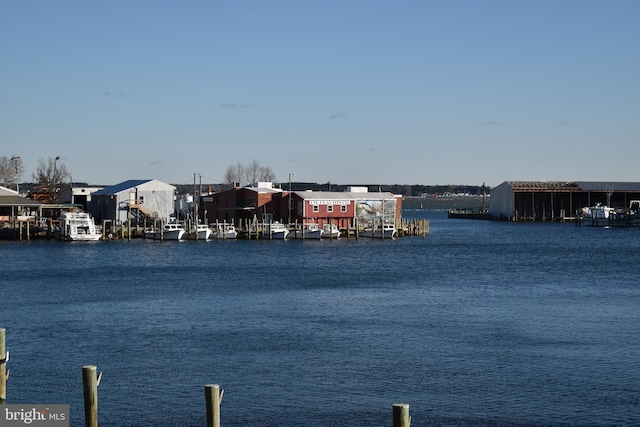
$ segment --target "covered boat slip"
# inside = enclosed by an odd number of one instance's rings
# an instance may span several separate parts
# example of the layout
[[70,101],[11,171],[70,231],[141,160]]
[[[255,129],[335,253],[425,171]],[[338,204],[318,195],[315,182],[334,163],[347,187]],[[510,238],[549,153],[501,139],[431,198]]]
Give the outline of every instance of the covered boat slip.
[[489,209],[491,218],[515,221],[554,221],[575,220],[579,218],[582,208],[593,206],[599,203],[614,208],[623,210],[628,209],[633,201],[640,200],[640,183],[630,182],[589,182],[577,181],[573,182],[555,181],[506,181],[491,190]]

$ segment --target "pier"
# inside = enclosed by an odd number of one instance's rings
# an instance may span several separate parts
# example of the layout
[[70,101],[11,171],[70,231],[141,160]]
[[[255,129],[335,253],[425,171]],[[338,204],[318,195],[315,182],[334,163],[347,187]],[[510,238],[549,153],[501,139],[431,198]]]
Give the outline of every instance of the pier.
[[[40,220],[33,219],[21,220],[16,220],[9,222],[5,222],[0,225],[0,240],[29,241],[33,239],[59,239],[58,231],[59,220],[52,219]],[[151,224],[133,225],[129,223],[116,225],[111,221],[104,221],[98,226],[102,229],[103,240],[120,240],[145,239],[145,233],[150,232],[161,226],[159,223]],[[408,219],[402,218],[396,222],[396,237],[407,237],[420,236],[424,237],[429,234],[429,219]],[[255,240],[263,237],[264,231],[269,229],[271,224],[267,222],[256,223],[246,220],[235,226],[238,233],[237,239]],[[340,238],[355,239],[361,238],[360,232],[363,230],[363,226],[356,223],[347,227],[340,228]],[[230,224],[221,222],[208,225],[215,232]],[[306,225],[306,223],[285,225],[287,229],[291,234],[300,226]],[[224,240],[224,238],[213,237],[208,240]],[[186,238],[183,240],[198,240],[194,238]],[[329,240],[329,237],[323,237],[323,240]],[[296,239],[290,237],[286,239]]]

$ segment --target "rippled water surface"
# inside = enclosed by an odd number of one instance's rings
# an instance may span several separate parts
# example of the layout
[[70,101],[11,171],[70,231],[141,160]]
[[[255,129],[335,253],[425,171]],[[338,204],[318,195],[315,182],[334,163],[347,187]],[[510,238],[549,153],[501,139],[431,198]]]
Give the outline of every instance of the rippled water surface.
[[99,390],[100,426],[205,426],[204,384],[218,384],[225,390],[221,410],[223,426],[391,426],[392,403],[409,403],[413,426],[540,425],[640,425],[640,229],[576,227],[572,224],[535,224],[446,219],[445,212],[407,211],[404,216],[431,219],[430,235],[392,240],[159,242],[142,240],[81,243],[50,241],[0,242],[0,327],[6,328],[10,375],[6,403],[70,403],[73,426],[83,426],[82,365],[95,365],[103,375]]

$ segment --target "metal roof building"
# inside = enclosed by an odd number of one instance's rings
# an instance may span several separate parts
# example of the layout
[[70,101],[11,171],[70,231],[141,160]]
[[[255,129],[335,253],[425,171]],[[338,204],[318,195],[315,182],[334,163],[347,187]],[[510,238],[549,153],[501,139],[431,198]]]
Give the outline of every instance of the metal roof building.
[[145,180],[130,180],[102,189],[91,194],[91,200],[88,204],[88,209],[97,221],[103,221],[107,220],[114,221],[116,225],[124,224],[133,215],[145,216],[152,219],[158,219],[168,222],[170,218],[175,212],[175,187],[157,180],[149,179]]
[[561,220],[573,217],[581,208],[594,205],[598,203],[616,208],[628,208],[633,200],[640,200],[640,183],[634,182],[598,182],[576,181],[572,182],[558,181],[506,181],[492,189],[490,194],[489,211],[493,219],[524,220]]

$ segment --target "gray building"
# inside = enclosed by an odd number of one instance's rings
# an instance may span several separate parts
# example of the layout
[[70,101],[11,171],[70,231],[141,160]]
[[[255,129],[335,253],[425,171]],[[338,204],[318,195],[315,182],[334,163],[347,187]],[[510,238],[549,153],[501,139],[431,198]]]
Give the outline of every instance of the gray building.
[[104,188],[91,194],[91,199],[88,205],[88,210],[98,222],[105,221],[112,221],[117,225],[123,225],[131,218],[134,223],[144,220],[161,220],[168,223],[175,211],[176,187],[156,180],[129,180],[118,184]]
[[492,219],[525,220],[559,220],[575,216],[577,211],[585,207],[593,206],[598,203],[615,208],[628,208],[633,200],[640,200],[640,183],[632,182],[597,182],[577,181],[573,182],[557,181],[506,181],[491,190],[489,201],[489,211]]

